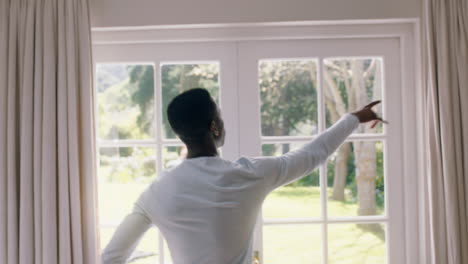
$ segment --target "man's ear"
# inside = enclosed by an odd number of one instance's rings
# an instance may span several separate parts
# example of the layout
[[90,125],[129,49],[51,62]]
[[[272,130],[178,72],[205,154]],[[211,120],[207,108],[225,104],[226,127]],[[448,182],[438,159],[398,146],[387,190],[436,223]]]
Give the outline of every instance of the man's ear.
[[220,135],[220,132],[218,126],[214,120],[211,122],[210,129],[210,130],[216,137]]

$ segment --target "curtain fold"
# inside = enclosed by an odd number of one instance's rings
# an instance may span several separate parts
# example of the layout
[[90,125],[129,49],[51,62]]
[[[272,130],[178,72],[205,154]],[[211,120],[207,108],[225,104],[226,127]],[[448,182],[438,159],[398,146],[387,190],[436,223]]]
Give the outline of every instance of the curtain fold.
[[425,79],[425,121],[426,129],[425,142],[428,167],[429,215],[430,219],[431,239],[430,243],[432,255],[430,258],[432,263],[457,264],[468,263],[468,124],[468,2],[464,0],[425,0],[424,5],[425,33],[424,37]]
[[90,21],[88,0],[0,0],[0,214],[0,263],[41,263],[45,264],[64,263],[97,263],[97,233],[95,209],[96,205],[94,111],[93,100]]

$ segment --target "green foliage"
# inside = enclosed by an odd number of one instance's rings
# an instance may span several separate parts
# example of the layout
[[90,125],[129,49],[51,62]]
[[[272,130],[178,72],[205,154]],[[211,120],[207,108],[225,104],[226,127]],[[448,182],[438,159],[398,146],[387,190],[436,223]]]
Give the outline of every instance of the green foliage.
[[281,135],[290,135],[298,132],[301,130],[300,126],[304,124],[311,124],[311,120],[316,120],[317,112],[316,73],[316,65],[315,61],[266,61],[259,64],[259,80],[261,103],[262,134],[266,136]]
[[274,144],[263,144],[262,147],[262,155],[265,156],[274,156],[276,151],[276,145]]
[[154,149],[145,147],[123,147],[117,148],[110,147],[106,148],[101,148],[100,153],[99,176],[104,178],[109,182],[116,182],[125,183],[137,180],[147,181],[156,176],[155,155]]
[[129,83],[134,84],[137,89],[134,89],[131,95],[131,100],[133,104],[139,106],[140,112],[137,118],[137,124],[139,129],[149,134],[151,133],[150,129],[154,110],[153,111],[154,93],[154,71],[152,66],[148,65],[132,65],[127,68],[130,76]]
[[383,156],[383,152],[381,148],[376,154],[377,154],[377,175],[375,185],[376,183],[376,201],[377,205],[380,209],[384,207],[385,198],[384,185],[384,169],[383,162],[384,164]]
[[131,100],[132,96],[138,89],[136,84],[130,82],[128,78],[120,82],[113,85],[98,93],[99,137],[105,139],[139,139],[149,137],[149,135],[144,127],[140,126],[137,121],[138,116],[141,116],[140,111]]

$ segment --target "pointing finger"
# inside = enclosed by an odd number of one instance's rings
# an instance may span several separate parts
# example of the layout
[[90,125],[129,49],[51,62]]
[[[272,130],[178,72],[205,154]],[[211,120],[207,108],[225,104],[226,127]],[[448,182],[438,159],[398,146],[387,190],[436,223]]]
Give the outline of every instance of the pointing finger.
[[375,119],[385,124],[389,124],[389,122],[382,119],[383,118],[378,117]]
[[372,102],[364,107],[365,108],[371,108],[376,105],[382,102],[380,101],[382,100],[378,100],[373,102]]

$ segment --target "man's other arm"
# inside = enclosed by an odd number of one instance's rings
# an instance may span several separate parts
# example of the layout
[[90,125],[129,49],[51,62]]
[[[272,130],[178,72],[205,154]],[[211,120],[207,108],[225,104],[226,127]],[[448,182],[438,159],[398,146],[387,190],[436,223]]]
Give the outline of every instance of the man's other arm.
[[111,240],[101,255],[102,264],[125,264],[136,247],[138,243],[146,231],[150,228],[152,224],[149,218],[145,214],[142,209],[135,205],[133,212],[126,216],[126,217],[116,230]]

